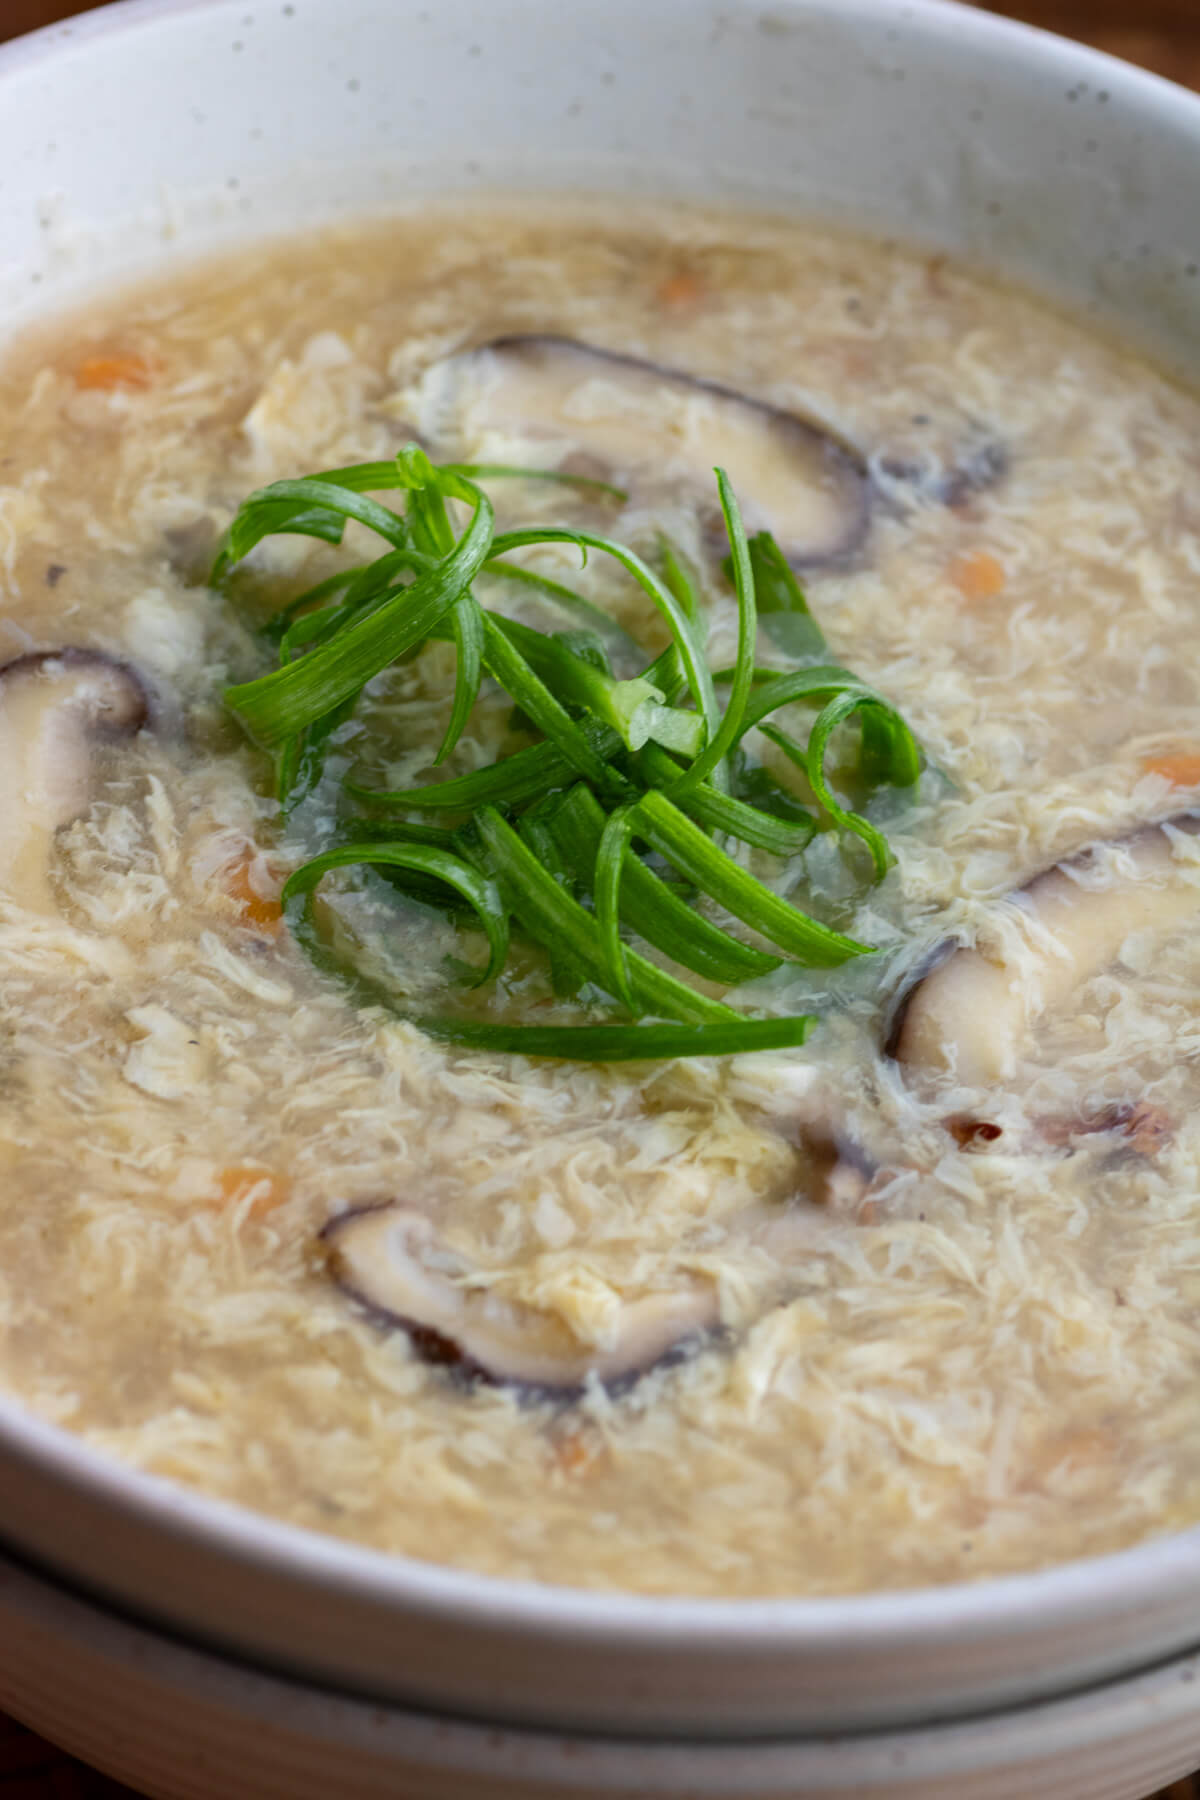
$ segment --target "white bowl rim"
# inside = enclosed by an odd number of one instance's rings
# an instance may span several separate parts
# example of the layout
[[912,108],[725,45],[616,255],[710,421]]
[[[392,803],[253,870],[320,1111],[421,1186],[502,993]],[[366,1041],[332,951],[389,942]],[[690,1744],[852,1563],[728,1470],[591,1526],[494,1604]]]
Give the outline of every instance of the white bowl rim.
[[456,1620],[552,1631],[559,1626],[609,1642],[636,1635],[640,1643],[663,1646],[719,1631],[724,1649],[802,1638],[816,1648],[858,1635],[948,1636],[986,1611],[993,1632],[1023,1634],[1033,1613],[1053,1614],[1059,1626],[1084,1625],[1098,1608],[1106,1616],[1145,1607],[1148,1588],[1200,1572],[1200,1525],[1122,1550],[1025,1573],[951,1584],[848,1595],[716,1598],[601,1591],[503,1577],[358,1545],[274,1518],[122,1463],[64,1429],[33,1416],[7,1397],[0,1397],[0,1434],[28,1453],[44,1472],[104,1503],[166,1531],[180,1546],[218,1547],[249,1563],[383,1603],[393,1600]]
[[[1065,1628],[1144,1609],[1148,1594],[1200,1575],[1200,1524],[1150,1538],[1129,1548],[1022,1573],[941,1585],[832,1596],[705,1597],[600,1591],[505,1577],[356,1545],[204,1494],[122,1462],[0,1393],[0,1436],[65,1486],[168,1533],[180,1546],[222,1550],[243,1562],[386,1604],[390,1601],[469,1625],[487,1623],[613,1643],[635,1636],[641,1646],[665,1648],[718,1632],[723,1650],[802,1640],[815,1651],[854,1635],[946,1639],[986,1614],[991,1637],[1022,1634],[1032,1614],[1051,1615]],[[936,28],[976,36],[983,49],[1030,45],[1040,63],[1148,98],[1160,109],[1200,128],[1200,95],[1098,50],[1035,27],[949,0],[839,0],[846,16]],[[109,0],[108,5],[0,44],[0,80],[61,53],[63,47],[127,33],[171,16],[215,10],[230,0]],[[750,9],[757,0],[726,0],[732,10]],[[789,9],[794,0],[772,0],[776,8]]]

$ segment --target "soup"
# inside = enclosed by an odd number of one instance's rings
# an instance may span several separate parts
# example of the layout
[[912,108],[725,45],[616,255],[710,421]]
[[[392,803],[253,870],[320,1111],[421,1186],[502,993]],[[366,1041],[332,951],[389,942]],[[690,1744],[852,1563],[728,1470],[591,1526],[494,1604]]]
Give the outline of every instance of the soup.
[[[0,725],[11,767],[0,930],[0,1367],[11,1394],[119,1459],[302,1525],[437,1562],[579,1586],[720,1595],[836,1593],[972,1578],[1110,1549],[1200,1518],[1194,1013],[1200,938],[1190,922],[1200,871],[1189,805],[1200,782],[1197,403],[1137,359],[1044,308],[938,259],[786,224],[716,215],[517,207],[396,220],[258,253],[128,296],[15,347],[2,369]],[[725,459],[758,557],[759,595],[787,589],[786,632],[759,618],[758,662],[776,673],[836,665],[874,694],[829,737],[829,765],[795,765],[814,711],[799,701],[741,741],[719,794],[812,841],[786,857],[732,837],[728,809],[692,826],[777,905],[752,920],[814,919],[811,957],[758,932],[667,852],[615,833],[618,901],[689,910],[700,973],[625,933],[637,1024],[584,963],[612,913],[566,868],[532,926],[515,861],[495,888],[516,922],[497,978],[476,912],[427,865],[335,871],[282,918],[284,879],[344,840],[347,786],[404,795],[535,750],[540,702],[486,679],[451,757],[435,768],[464,651],[450,629],[412,644],[332,726],[302,798],[281,814],[272,765],[236,703],[276,660],[281,610],[387,550],[357,519],[338,542],[273,530],[211,577],[223,537],[246,494],[273,482],[394,459],[415,441],[442,467],[513,466],[565,476],[458,475],[491,497],[499,533],[538,523],[565,535],[511,550],[527,579],[484,573],[474,591],[535,658],[550,634],[637,715],[677,772],[714,737],[738,678],[718,681],[707,741],[649,590],[601,549],[582,567],[575,533],[633,548],[669,592],[698,594],[710,670],[739,667],[739,614],[708,465]],[[473,1027],[657,1030],[660,1017],[722,1024],[727,1006],[757,1025],[744,1037],[622,1042],[618,1060],[523,1053]],[[402,843],[439,853],[438,815],[358,798],[355,817],[421,826]],[[900,760],[864,786],[871,714]],[[494,810],[506,854],[526,815],[514,787]],[[443,512],[454,545],[468,532],[470,485]],[[903,771],[904,722],[922,755]]]

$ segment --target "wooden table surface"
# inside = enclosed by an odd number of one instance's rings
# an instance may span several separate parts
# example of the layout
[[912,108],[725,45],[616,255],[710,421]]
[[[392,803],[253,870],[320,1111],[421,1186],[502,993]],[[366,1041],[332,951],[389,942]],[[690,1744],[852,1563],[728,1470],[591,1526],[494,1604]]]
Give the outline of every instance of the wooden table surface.
[[[1025,20],[1083,40],[1175,80],[1200,88],[1200,0],[995,0],[985,9]],[[40,1739],[0,1715],[0,1800],[134,1800],[129,1790],[71,1760]],[[68,0],[0,0],[0,41],[87,9]],[[1200,1800],[1200,1775],[1179,1783],[1153,1800]]]

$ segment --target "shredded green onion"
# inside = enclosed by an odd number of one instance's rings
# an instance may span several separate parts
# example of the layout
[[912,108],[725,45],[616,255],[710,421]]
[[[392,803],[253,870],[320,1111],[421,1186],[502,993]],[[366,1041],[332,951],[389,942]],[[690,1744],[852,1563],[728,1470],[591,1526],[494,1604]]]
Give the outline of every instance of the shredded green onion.
[[[263,629],[280,666],[228,690],[225,700],[250,737],[276,757],[277,792],[286,813],[328,786],[327,751],[375,678],[435,640],[453,644],[455,676],[434,768],[448,761],[471,724],[485,678],[499,685],[538,742],[486,767],[388,791],[342,775],[340,790],[395,818],[343,818],[332,842],[297,869],[284,888],[285,917],[316,964],[351,981],[362,997],[398,1009],[431,1035],[465,1049],[603,1062],[799,1046],[815,1021],[810,1015],[750,1018],[647,958],[629,939],[651,946],[679,968],[719,988],[743,987],[790,962],[830,969],[870,949],[806,913],[755,872],[754,856],[792,863],[822,824],[862,839],[881,878],[893,858],[882,831],[835,792],[826,763],[834,733],[854,719],[860,727],[856,782],[866,791],[916,781],[921,759],[910,730],[884,697],[829,659],[824,639],[778,546],[766,532],[747,537],[729,477],[716,470],[739,620],[735,667],[712,674],[704,652],[705,622],[697,581],[673,545],[659,540],[660,573],[615,538],[552,525],[496,533],[492,506],[479,482],[504,477],[563,482],[620,502],[625,496],[609,484],[552,471],[479,464],[434,465],[417,444],[393,459],[273,484],[248,498],[227,532],[212,577],[222,583],[268,534],[290,531],[338,545],[349,520],[373,530],[386,546],[377,560],[331,574],[278,611]],[[546,953],[558,997],[625,1012],[630,1022],[536,1025],[470,1016],[414,1016],[331,946],[314,903],[326,874],[363,865],[485,934],[488,960],[467,970],[470,986],[487,987],[505,970],[513,930]],[[564,585],[504,558],[518,549],[563,543],[615,559],[667,623],[672,643],[653,661],[605,611]],[[526,586],[579,621],[572,630],[546,632],[496,613],[474,591],[484,573]],[[807,809],[745,746],[756,727],[803,773],[820,815]],[[755,664],[759,617],[774,645],[804,666],[778,671]],[[804,742],[772,715],[794,705],[817,709]],[[762,941],[746,942],[696,908],[707,899]],[[618,678],[608,660],[617,651],[641,671]],[[449,500],[471,508],[466,526],[456,530]],[[373,497],[389,490],[403,494],[399,511]],[[451,819],[449,827],[418,822],[431,811]],[[374,744],[385,760],[403,746]]]
[[338,847],[309,861],[291,875],[284,887],[281,900],[285,908],[298,897],[311,894],[328,871],[341,868],[365,865],[403,868],[431,876],[458,892],[474,909],[487,937],[491,953],[487,966],[478,974],[474,986],[497,977],[507,958],[509,937],[508,918],[497,885],[466,861],[439,848],[413,844],[367,842]]
[[[781,958],[749,946],[709,921],[634,854],[624,859],[620,914],[631,930],[687,968],[709,980],[725,986],[734,986],[779,968]],[[584,782],[575,784],[555,805],[548,828],[573,878],[586,890],[591,890],[595,879],[597,856],[606,822],[604,811]]]

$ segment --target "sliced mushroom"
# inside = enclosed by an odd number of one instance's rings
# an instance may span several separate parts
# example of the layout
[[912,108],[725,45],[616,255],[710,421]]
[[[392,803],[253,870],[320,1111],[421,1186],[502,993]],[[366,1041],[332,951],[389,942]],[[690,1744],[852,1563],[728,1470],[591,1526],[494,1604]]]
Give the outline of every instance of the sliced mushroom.
[[851,1212],[861,1202],[878,1171],[878,1166],[859,1142],[841,1130],[835,1129],[828,1118],[810,1119],[794,1123],[786,1134],[797,1149],[797,1200],[838,1212]]
[[[834,1084],[820,1078],[816,1065],[791,1066],[779,1071],[764,1109],[775,1134],[791,1146],[795,1154],[785,1210],[806,1205],[843,1213],[853,1212],[864,1199],[880,1168],[856,1135],[843,1124],[844,1105]],[[761,1088],[755,1096],[760,1106],[764,1102]],[[757,1222],[758,1206],[750,1208]]]
[[863,459],[819,425],[716,383],[560,337],[526,336],[503,338],[439,364],[425,377],[420,425],[436,439],[451,430],[460,441],[474,441],[488,429],[553,438],[593,458],[618,481],[652,477],[659,483],[686,483],[710,512],[713,531],[722,531],[712,471],[716,463],[727,469],[750,528],[767,527],[793,562],[814,564],[842,558],[860,544],[868,525],[868,486]]
[[100,653],[78,649],[28,653],[0,669],[0,765],[5,775],[0,799],[0,887],[28,910],[51,911],[54,903],[49,877],[49,860],[54,831],[74,820],[88,804],[92,782],[94,749],[100,743],[131,736],[148,720],[147,693],[133,669]]
[[[1078,986],[1113,960],[1132,931],[1169,929],[1200,911],[1200,885],[1184,879],[1183,866],[1173,857],[1172,832],[1200,833],[1200,815],[1188,814],[1145,828],[1122,840],[1094,847],[1049,869],[1010,896],[1010,903],[1027,916],[1029,927],[1019,956],[1007,957],[1003,947],[946,946],[901,998],[887,1041],[886,1051],[915,1074],[949,1073],[962,1083],[979,1087],[1011,1076],[1024,1035],[1039,1015],[1061,1003]],[[1090,884],[1101,852],[1121,851],[1124,864],[1105,887]]]
[[1170,1144],[1175,1134],[1175,1124],[1164,1108],[1148,1101],[1110,1103],[1096,1111],[1068,1116],[1057,1115],[1036,1120],[1037,1128],[1045,1141],[1055,1148],[1074,1149],[1083,1140],[1099,1136],[1117,1137],[1127,1151],[1136,1156],[1152,1158]]
[[582,1344],[559,1319],[540,1309],[507,1301],[470,1281],[479,1272],[447,1246],[430,1218],[392,1203],[352,1210],[330,1221],[321,1233],[333,1275],[341,1287],[384,1323],[404,1329],[427,1361],[450,1366],[468,1378],[562,1395],[576,1394],[590,1376],[612,1389],[626,1388],[652,1367],[683,1352],[718,1323],[716,1293],[710,1284],[687,1284],[624,1302],[610,1345],[600,1349]]
[[868,467],[876,488],[903,510],[912,499],[953,509],[964,507],[973,497],[998,485],[1008,473],[1011,460],[1007,448],[977,424],[960,420],[938,421],[927,415],[916,415],[905,434],[893,436],[886,449],[870,457]]
[[811,1142],[813,1189],[809,1197],[815,1202],[837,1212],[849,1212],[858,1206],[864,1198],[876,1171],[874,1166],[858,1145],[849,1140],[831,1136],[824,1140]]

